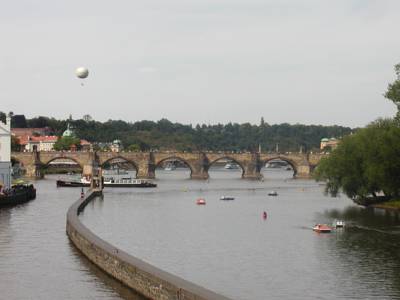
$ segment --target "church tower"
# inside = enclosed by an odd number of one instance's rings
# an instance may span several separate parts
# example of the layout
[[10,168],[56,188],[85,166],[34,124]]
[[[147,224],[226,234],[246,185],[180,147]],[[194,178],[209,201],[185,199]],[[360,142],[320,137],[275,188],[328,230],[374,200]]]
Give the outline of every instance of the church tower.
[[8,188],[12,187],[11,186],[11,125],[11,120],[10,116],[7,116],[6,123],[0,122],[0,186]]

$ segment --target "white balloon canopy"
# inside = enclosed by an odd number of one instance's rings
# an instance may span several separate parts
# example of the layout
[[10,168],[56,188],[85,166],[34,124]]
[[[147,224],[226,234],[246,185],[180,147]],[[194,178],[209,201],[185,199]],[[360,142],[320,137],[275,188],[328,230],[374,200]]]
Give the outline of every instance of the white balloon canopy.
[[88,69],[84,67],[78,67],[75,71],[76,76],[79,78],[83,79],[88,77],[89,73]]

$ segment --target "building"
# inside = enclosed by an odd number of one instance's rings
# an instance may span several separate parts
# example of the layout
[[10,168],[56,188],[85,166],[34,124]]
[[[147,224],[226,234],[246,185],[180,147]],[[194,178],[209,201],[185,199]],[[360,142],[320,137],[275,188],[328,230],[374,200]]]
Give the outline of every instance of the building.
[[121,141],[117,139],[118,140],[114,140],[110,146],[111,153],[112,152],[118,152],[122,151],[123,148],[122,143]]
[[40,151],[52,151],[54,150],[54,146],[58,139],[58,137],[56,136],[20,136],[22,137],[18,137],[19,142],[19,146],[20,144],[22,150],[26,152],[31,152],[35,150]]
[[6,119],[6,123],[0,122],[0,184],[1,188],[11,188],[11,125],[11,118],[8,116]]
[[337,147],[340,141],[340,140],[337,139],[332,137],[333,138],[322,138],[320,144],[320,149],[323,150],[326,148],[329,148],[333,150]]
[[80,147],[81,151],[88,151],[92,150],[92,144],[86,140],[82,139],[80,141]]

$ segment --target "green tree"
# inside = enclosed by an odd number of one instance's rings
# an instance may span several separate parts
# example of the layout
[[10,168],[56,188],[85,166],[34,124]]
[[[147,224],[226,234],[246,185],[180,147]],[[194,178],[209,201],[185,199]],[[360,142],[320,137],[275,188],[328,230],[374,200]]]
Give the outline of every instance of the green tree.
[[352,135],[344,137],[338,147],[327,157],[322,159],[315,172],[315,176],[317,180],[323,180],[327,181],[326,192],[335,197],[342,190],[347,196],[353,199],[364,199],[370,197],[376,198],[379,193],[391,199],[396,198],[400,196],[400,157],[400,127],[392,120],[387,119],[385,120],[379,120],[360,130]]
[[21,147],[19,143],[19,139],[15,136],[13,135],[11,135],[11,150],[14,151],[21,151]]
[[132,144],[126,148],[128,149],[126,150],[136,152],[140,151],[140,146],[137,144]]
[[397,80],[396,80],[392,83],[389,84],[386,92],[384,95],[387,99],[391,100],[397,107],[398,111],[396,115],[396,120],[400,122],[400,64],[396,64],[398,65],[395,65],[395,71],[397,76]]
[[59,151],[66,150],[70,150],[73,145],[75,145],[79,150],[80,144],[80,139],[75,137],[62,137],[58,139],[59,140],[55,143],[54,148],[55,150]]

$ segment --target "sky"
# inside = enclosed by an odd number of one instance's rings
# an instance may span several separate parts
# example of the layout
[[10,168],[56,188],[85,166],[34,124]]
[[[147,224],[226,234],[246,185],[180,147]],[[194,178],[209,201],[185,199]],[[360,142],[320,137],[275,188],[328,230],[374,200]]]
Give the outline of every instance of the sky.
[[[394,65],[400,62],[400,0],[200,0],[117,0],[111,1],[95,0],[18,0],[12,1],[0,0],[0,111],[11,111],[31,117],[42,115],[65,119],[71,114],[77,120],[87,113],[97,120],[122,119],[127,121],[167,119],[186,124],[209,124],[235,122],[259,123],[262,116],[268,124],[289,123],[336,125],[361,127],[380,117],[393,117],[396,110],[395,105],[383,96],[389,82],[395,81]],[[80,66],[88,67],[90,73],[83,86],[73,72]]]

